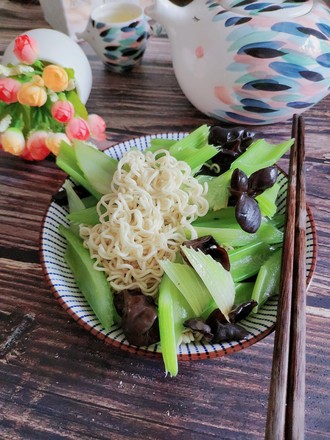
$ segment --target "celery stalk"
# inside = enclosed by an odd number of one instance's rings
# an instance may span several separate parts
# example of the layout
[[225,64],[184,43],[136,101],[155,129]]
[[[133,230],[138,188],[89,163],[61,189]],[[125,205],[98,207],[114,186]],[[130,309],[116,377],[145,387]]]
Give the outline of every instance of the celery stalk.
[[73,223],[78,225],[80,224],[84,224],[93,226],[99,223],[99,216],[95,205],[94,207],[86,208],[83,209],[78,211],[72,212],[67,216],[68,220]]
[[209,131],[209,127],[204,124],[199,127],[189,134],[172,145],[169,150],[171,154],[175,156],[175,154],[182,150],[183,150],[187,147],[192,147],[198,149],[206,145],[208,140]]
[[81,210],[85,208],[85,206],[83,202],[79,197],[75,191],[70,181],[66,180],[63,185],[66,191],[68,202],[69,212],[72,213]]
[[165,367],[166,375],[169,373],[172,378],[178,374],[178,364],[177,351],[181,336],[184,329],[183,324],[187,319],[193,316],[193,312],[183,296],[165,273],[159,286],[158,313],[160,336],[162,355]]
[[280,187],[278,183],[275,183],[273,186],[267,189],[262,193],[256,197],[259,207],[263,216],[268,216],[266,217],[272,218],[275,214],[277,210],[276,200],[277,198]]
[[252,299],[258,302],[258,304],[253,310],[253,312],[257,313],[260,307],[266,302],[268,298],[274,295],[279,293],[280,279],[281,265],[282,253],[282,249],[278,249],[266,260],[259,270],[252,294]]
[[90,146],[81,141],[74,141],[74,147],[76,154],[77,162],[85,177],[93,188],[101,194],[109,193],[112,177],[117,168],[118,162],[97,149]]
[[208,181],[208,191],[205,197],[209,204],[209,209],[218,210],[227,207],[229,195],[230,195],[229,190],[231,178],[233,172],[232,168],[224,173],[209,180]]
[[146,152],[150,152],[154,153],[159,150],[162,149],[169,150],[171,146],[177,142],[177,141],[173,139],[161,138],[153,138],[150,140],[150,144],[149,147],[144,151]]
[[274,252],[268,244],[262,242],[249,244],[229,251],[228,252],[231,267],[230,271],[235,283],[242,281],[258,273],[261,266],[268,257]]
[[97,191],[94,188],[86,178],[77,163],[75,152],[76,151],[72,148],[73,147],[62,141],[60,148],[59,153],[56,159],[56,165],[64,171],[71,176],[74,181],[77,182],[89,191],[98,201],[101,197],[101,194]]
[[215,147],[210,145],[206,145],[198,149],[191,149],[183,150],[176,154],[175,156],[177,160],[184,160],[191,168],[191,169],[195,171],[202,167],[203,164],[213,157],[218,153],[218,149]]
[[199,250],[195,251],[194,249],[181,246],[181,248],[185,255],[208,289],[217,305],[227,319],[228,319],[228,315],[231,310],[234,303],[235,293],[235,286],[230,272],[224,269],[222,265],[216,261],[209,255],[205,254]]
[[195,226],[194,228],[196,232],[198,237],[202,237],[207,235],[211,235],[219,244],[227,246],[234,246],[232,247],[242,246],[256,239],[256,234],[250,234],[246,232],[239,228],[221,228],[203,227]]
[[[80,209],[84,209],[84,205],[82,201],[74,190],[71,183],[67,180],[66,180],[63,186],[65,188],[67,196],[68,202],[69,212],[70,214],[82,210]],[[70,228],[78,237],[79,235],[79,225],[75,224],[71,224]]]
[[252,299],[252,294],[255,282],[241,282],[235,285],[235,305],[238,305],[248,301]]
[[285,214],[275,214],[269,221],[273,226],[277,228],[281,228],[284,226],[285,222]]
[[[254,286],[254,282],[242,282],[235,285],[235,296],[234,305],[238,305],[246,302],[252,299],[252,293]],[[201,316],[203,319],[207,319],[210,314],[218,307],[213,298],[202,312]]]
[[184,264],[174,263],[168,260],[164,260],[159,263],[167,275],[185,298],[196,316],[200,316],[211,300],[212,298],[207,288],[193,268]]
[[279,144],[274,145],[270,144],[263,139],[259,139],[251,144],[245,152],[241,155],[232,163],[231,168],[233,170],[237,168],[245,172],[248,176],[260,169],[274,165],[290,148],[293,145],[294,139],[291,139]]
[[92,196],[88,196],[81,199],[85,207],[86,208],[95,207],[98,201],[95,197],[91,195]]
[[60,224],[59,229],[60,234],[67,240],[67,249],[65,255],[65,259],[74,276],[76,282],[80,290],[102,325],[108,331],[114,322],[114,307],[111,289],[104,272],[95,270],[94,266],[94,262],[91,258],[88,250],[84,247],[82,241],[73,232],[61,225]]

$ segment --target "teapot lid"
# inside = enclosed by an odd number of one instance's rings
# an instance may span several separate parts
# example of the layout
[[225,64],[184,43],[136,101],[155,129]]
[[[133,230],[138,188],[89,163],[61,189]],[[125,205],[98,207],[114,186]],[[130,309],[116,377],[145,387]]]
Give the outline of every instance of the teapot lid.
[[307,14],[312,8],[313,4],[313,0],[220,0],[221,6],[227,10],[243,15],[250,15],[255,16],[259,14],[264,14],[264,16],[270,16],[279,18],[279,14],[284,13],[286,18],[292,18],[301,16]]

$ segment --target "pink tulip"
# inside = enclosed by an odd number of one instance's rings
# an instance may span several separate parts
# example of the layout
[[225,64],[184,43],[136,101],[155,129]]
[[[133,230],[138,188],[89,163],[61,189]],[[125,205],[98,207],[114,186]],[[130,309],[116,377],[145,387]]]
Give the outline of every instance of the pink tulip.
[[7,152],[16,156],[20,156],[25,149],[25,140],[22,132],[18,129],[14,127],[11,127],[1,134],[0,138],[0,142],[3,150]]
[[17,102],[17,93],[21,86],[20,82],[12,78],[6,77],[8,78],[1,78],[0,81],[0,101],[7,103],[5,104],[9,104]]
[[28,139],[26,145],[26,152],[21,156],[27,160],[42,160],[46,158],[50,154],[50,150],[48,149],[46,144],[46,140],[49,134],[47,131],[40,130],[31,134]]
[[38,56],[37,42],[32,38],[25,34],[20,36],[15,39],[14,52],[15,56],[22,62],[26,64],[32,64],[37,60]]
[[90,136],[90,131],[89,127],[87,123],[84,119],[80,118],[72,118],[68,123],[65,128],[66,134],[70,140],[76,139],[81,140],[87,140]]
[[57,121],[63,123],[67,123],[74,115],[74,107],[70,101],[62,101],[60,100],[55,102],[52,106],[51,111],[52,117]]
[[106,138],[105,129],[106,131],[106,124],[104,120],[99,115],[95,114],[90,114],[87,119],[87,122],[89,126],[92,138],[99,141],[104,141]]

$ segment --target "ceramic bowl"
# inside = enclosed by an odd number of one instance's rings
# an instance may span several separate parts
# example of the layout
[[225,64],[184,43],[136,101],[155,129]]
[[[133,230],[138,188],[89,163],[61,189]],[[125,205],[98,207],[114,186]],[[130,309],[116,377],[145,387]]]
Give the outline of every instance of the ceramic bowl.
[[[111,345],[135,354],[156,357],[161,357],[161,347],[159,343],[144,347],[136,347],[128,342],[120,326],[114,325],[108,332],[104,329],[79,290],[72,274],[64,259],[66,244],[65,240],[58,231],[58,226],[62,224],[68,226],[67,216],[68,209],[52,200],[43,219],[40,238],[40,252],[41,262],[45,278],[51,290],[62,306],[83,328],[90,332],[98,338]],[[178,359],[183,360],[196,360],[213,358],[231,354],[246,348],[256,343],[273,331],[276,323],[278,297],[272,297],[260,309],[257,314],[249,316],[239,323],[250,333],[246,340],[226,342],[214,344],[199,342],[182,343],[178,349]],[[123,142],[106,150],[105,153],[117,160],[121,158],[123,154],[133,148],[143,150],[148,147],[151,139],[155,137],[160,138],[181,139],[185,133],[163,133],[158,135],[146,136]],[[307,286],[309,286],[315,268],[317,249],[316,231],[312,214],[308,208],[307,217],[307,245],[306,252]],[[277,202],[279,213],[284,213],[286,202],[287,176],[281,171],[279,182],[280,190]]]

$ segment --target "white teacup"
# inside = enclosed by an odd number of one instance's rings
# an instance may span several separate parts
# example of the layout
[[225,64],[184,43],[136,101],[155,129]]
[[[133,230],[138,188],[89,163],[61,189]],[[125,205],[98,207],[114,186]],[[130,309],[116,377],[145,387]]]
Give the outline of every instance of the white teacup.
[[150,30],[148,22],[142,7],[135,3],[129,2],[114,2],[101,5],[92,10],[90,18],[87,27],[83,33],[77,33],[78,38],[82,38],[90,44],[109,70],[122,73],[130,70],[136,65],[140,63],[146,48]]

